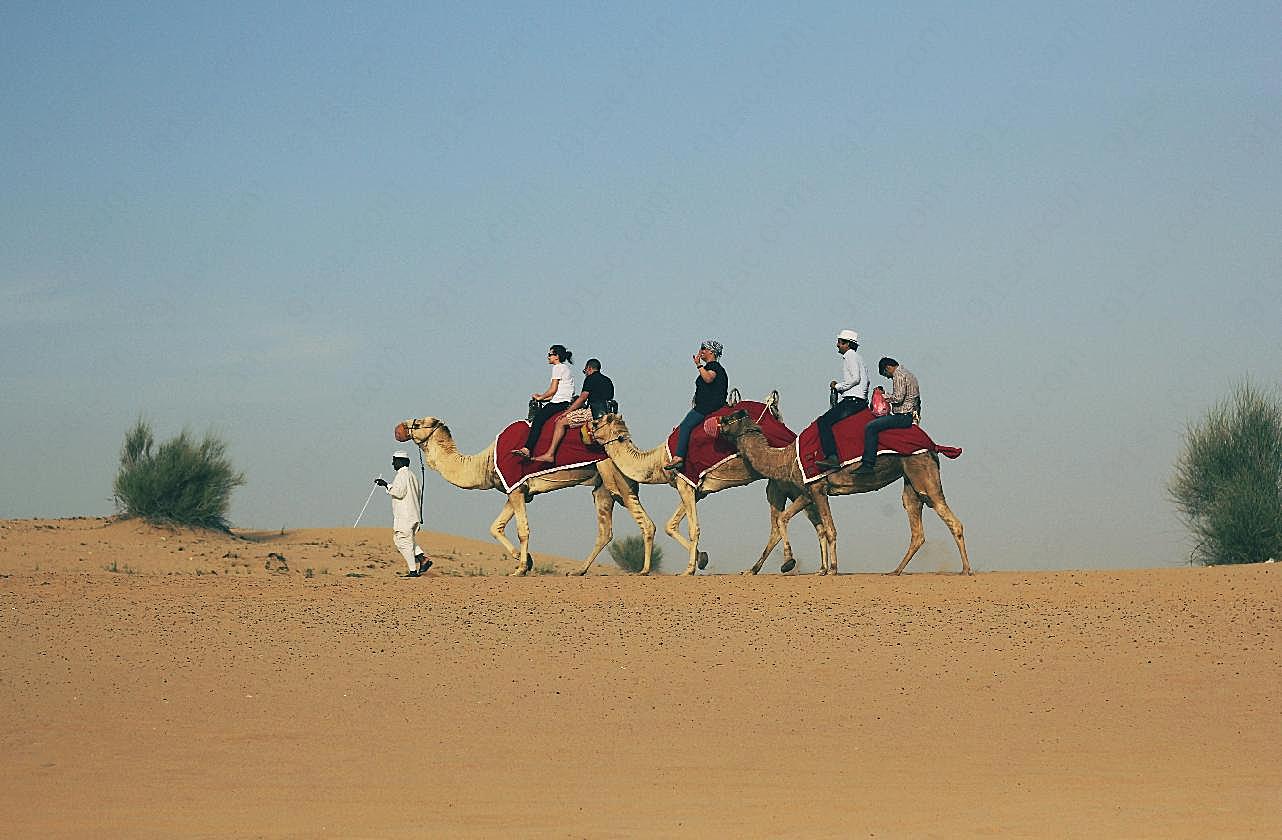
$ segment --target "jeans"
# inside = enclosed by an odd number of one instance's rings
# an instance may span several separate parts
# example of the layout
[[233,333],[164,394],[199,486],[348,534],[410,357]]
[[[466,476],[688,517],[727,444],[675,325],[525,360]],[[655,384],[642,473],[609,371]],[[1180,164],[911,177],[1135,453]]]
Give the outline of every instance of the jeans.
[[550,417],[568,408],[569,402],[547,403],[537,412],[531,424],[525,448],[533,454],[543,427]]
[[677,450],[674,454],[676,458],[684,459],[687,453],[690,436],[693,430],[703,422],[707,415],[703,414],[691,409],[679,425]]
[[865,409],[867,405],[866,399],[855,397],[848,397],[840,400],[837,404],[819,417],[817,423],[822,449],[826,457],[835,457],[837,453],[837,448],[832,429],[837,422]]
[[871,420],[867,425],[865,430],[864,451],[861,466],[871,466],[876,462],[878,436],[882,430],[908,428],[913,424],[913,415],[892,413]]

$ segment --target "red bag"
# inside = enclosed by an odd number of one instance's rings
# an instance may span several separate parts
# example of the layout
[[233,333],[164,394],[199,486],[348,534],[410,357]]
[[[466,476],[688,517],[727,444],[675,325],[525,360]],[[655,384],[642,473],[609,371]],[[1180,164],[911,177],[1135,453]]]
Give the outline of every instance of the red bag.
[[872,391],[870,403],[870,410],[875,417],[879,417],[887,415],[890,411],[890,405],[884,393],[883,389],[879,386]]

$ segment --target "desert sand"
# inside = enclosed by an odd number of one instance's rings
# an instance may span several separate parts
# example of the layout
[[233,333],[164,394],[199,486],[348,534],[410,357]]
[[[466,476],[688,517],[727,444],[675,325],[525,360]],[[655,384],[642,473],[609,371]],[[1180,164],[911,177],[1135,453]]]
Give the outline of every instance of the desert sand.
[[580,560],[538,556],[543,575],[508,579],[506,559],[489,543],[437,534],[420,535],[436,565],[423,579],[402,579],[387,529],[338,529],[223,535],[96,519],[0,521],[0,835],[7,837],[1128,837],[1282,837],[1282,572],[1277,565],[1098,572],[797,576],[633,577],[610,573],[608,559],[588,578],[564,577]]

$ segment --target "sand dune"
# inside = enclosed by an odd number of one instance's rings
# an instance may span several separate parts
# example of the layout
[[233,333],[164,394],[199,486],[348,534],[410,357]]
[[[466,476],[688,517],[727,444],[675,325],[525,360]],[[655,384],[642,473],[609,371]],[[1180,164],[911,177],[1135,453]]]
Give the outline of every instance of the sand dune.
[[[1151,837],[1282,837],[1282,574],[1277,567],[977,575],[638,578],[619,575],[500,577],[508,562],[488,543],[428,534],[423,542],[438,564],[426,579],[402,580],[385,529],[332,529],[232,537],[85,519],[0,522],[0,748],[0,835],[18,837]],[[286,557],[289,572],[266,571],[270,551]],[[539,561],[560,572],[579,561],[548,557]]]

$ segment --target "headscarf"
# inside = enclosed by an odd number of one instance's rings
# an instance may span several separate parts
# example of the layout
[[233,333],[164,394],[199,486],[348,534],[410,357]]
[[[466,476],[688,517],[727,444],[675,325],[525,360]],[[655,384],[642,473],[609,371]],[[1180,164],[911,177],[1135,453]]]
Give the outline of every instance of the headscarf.
[[701,348],[712,351],[719,359],[723,352],[723,346],[720,342],[710,339],[702,342]]

